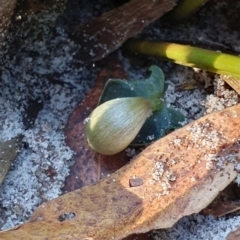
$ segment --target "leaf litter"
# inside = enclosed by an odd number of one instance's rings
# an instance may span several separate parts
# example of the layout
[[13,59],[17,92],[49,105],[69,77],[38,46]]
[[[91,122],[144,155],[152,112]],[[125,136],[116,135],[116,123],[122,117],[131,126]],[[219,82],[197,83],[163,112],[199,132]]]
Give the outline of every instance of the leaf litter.
[[[22,44],[20,53],[8,58],[12,53],[10,49],[5,48],[5,63],[2,68],[1,95],[1,111],[5,114],[1,121],[5,131],[1,131],[1,140],[7,140],[20,134],[24,135],[25,143],[29,146],[21,151],[6,179],[0,189],[1,215],[1,228],[5,229],[26,221],[39,204],[47,200],[53,199],[61,194],[61,187],[68,173],[73,153],[65,144],[63,130],[67,117],[73,108],[81,99],[91,86],[96,77],[97,69],[93,68],[78,69],[75,65],[72,69],[68,64],[71,59],[71,47],[75,50],[73,42],[69,44],[63,54],[49,56],[49,49],[54,48],[61,39],[69,43],[61,29],[58,29],[61,34],[49,46],[45,45],[49,37],[49,33],[43,36],[43,41],[34,35]],[[222,15],[222,10],[226,9],[228,3],[219,1],[215,7],[211,6],[211,11],[205,9],[190,22],[171,30],[161,27],[161,21],[146,29],[142,35],[157,40],[162,37],[187,41],[186,40],[208,43],[217,42],[221,47],[230,46],[236,51],[240,51],[237,44],[238,34],[234,29],[229,30],[229,23],[226,17]],[[179,109],[187,118],[187,122],[197,119],[207,112],[211,112],[238,103],[238,99],[233,91],[225,87],[220,91],[231,94],[219,94],[215,91],[212,95],[208,95],[204,88],[186,92],[175,92],[175,85],[196,77],[195,72],[186,68],[155,60],[151,60],[163,69],[169,82],[166,99],[169,105]],[[215,219],[196,214],[182,219],[172,228],[168,230],[155,231],[153,239],[224,239],[230,231],[235,230],[240,224],[239,217]],[[25,103],[31,97],[38,98],[45,103],[43,109],[39,114],[33,128],[25,131],[22,121]],[[27,23],[37,19],[36,26],[43,26],[57,18],[61,11],[55,14],[51,11],[44,11],[39,15],[28,16]],[[146,72],[148,60],[145,68],[133,65],[121,56],[130,75],[137,79],[141,78]],[[44,173],[49,167],[53,167],[57,174],[53,180]],[[221,80],[218,76],[213,78],[216,85]],[[52,74],[51,82],[43,74]],[[20,28],[14,37],[18,37],[22,34]],[[32,57],[30,50],[40,55]],[[22,54],[26,48],[31,55]],[[219,107],[219,99],[225,102]],[[52,82],[59,79],[58,84]],[[234,99],[229,98],[234,95]]]
[[[178,220],[184,216],[196,213],[203,209],[227,186],[232,182],[237,175],[234,166],[240,159],[236,139],[240,139],[240,132],[238,128],[238,122],[240,114],[240,106],[237,105],[223,111],[214,113],[201,118],[153,143],[132,160],[131,162],[101,181],[90,186],[73,191],[53,200],[40,205],[31,217],[30,221],[14,229],[0,233],[0,237],[11,240],[16,235],[20,239],[25,239],[31,237],[58,239],[72,238],[76,237],[85,239],[89,237],[100,240],[111,239],[120,239],[132,233],[143,232],[158,228],[169,228]],[[220,131],[225,132],[225,142],[218,141],[214,149],[222,159],[225,164],[220,168],[206,168],[207,160],[204,155],[211,153],[213,148],[199,149],[199,144],[194,139],[195,133],[190,137],[189,132],[195,125],[204,126],[210,122],[214,124],[213,128]],[[129,187],[129,180],[135,176],[143,180],[138,187]],[[183,145],[174,145],[174,140],[180,137],[185,140]],[[232,126],[221,123],[232,121]],[[230,161],[227,156],[231,156]]]

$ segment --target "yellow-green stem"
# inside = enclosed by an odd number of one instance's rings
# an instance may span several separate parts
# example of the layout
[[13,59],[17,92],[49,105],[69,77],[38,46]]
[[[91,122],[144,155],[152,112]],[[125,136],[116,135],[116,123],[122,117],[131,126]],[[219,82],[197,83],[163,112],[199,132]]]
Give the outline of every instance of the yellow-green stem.
[[199,10],[198,9],[202,7],[205,3],[209,1],[210,0],[196,0],[192,1],[186,0],[179,0],[176,7],[173,10],[166,14],[166,16],[167,20],[172,21],[178,21],[183,20],[189,17]]
[[220,74],[228,75],[232,76],[236,78],[240,78],[240,57],[215,51],[194,47],[187,45],[183,45],[174,43],[162,42],[156,42],[137,40],[129,40],[125,45],[125,47],[136,53],[140,53],[142,54],[165,58],[174,62],[182,65],[191,67],[195,67],[212,72]]

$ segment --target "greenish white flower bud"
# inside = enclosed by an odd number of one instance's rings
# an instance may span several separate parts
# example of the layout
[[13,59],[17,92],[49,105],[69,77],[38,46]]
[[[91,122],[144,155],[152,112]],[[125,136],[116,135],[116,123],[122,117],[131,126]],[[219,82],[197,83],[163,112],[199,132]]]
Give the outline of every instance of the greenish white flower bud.
[[93,150],[102,154],[107,155],[112,155],[117,153],[125,149],[134,139],[140,130],[147,118],[151,115],[152,111],[152,105],[151,100],[138,97],[130,97],[126,98],[120,98],[111,100],[104,103],[100,105],[93,111],[89,117],[86,122],[85,129],[88,143]]

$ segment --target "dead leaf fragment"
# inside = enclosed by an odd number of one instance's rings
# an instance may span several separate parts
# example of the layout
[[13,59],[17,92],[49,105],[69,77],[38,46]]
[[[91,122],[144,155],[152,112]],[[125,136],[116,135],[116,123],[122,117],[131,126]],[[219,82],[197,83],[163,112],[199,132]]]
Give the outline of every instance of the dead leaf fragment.
[[127,237],[122,240],[152,240],[154,239],[152,235],[150,234],[152,233],[144,233],[140,234],[134,234]]
[[[35,212],[30,221],[16,228],[0,233],[0,239],[22,239],[49,239],[53,240],[80,239],[94,239],[98,240],[113,239],[121,239],[133,233],[140,233],[159,228],[169,228],[182,217],[200,211],[205,207],[236,177],[237,173],[234,167],[239,164],[240,156],[239,144],[240,136],[240,105],[235,106],[203,117],[157,141],[148,147],[129,163],[108,177],[95,184],[66,194],[56,199],[41,205]],[[134,175],[143,179],[143,184],[137,187],[129,187],[129,181]],[[59,221],[59,217],[65,214],[74,214],[73,218],[63,221]]]
[[240,210],[240,201],[239,203],[240,195],[240,188],[237,183],[233,182],[225,188],[222,192],[221,191],[215,200],[206,208],[201,212],[205,215],[212,215],[216,217],[221,217],[228,214],[233,213]]
[[217,217],[221,217],[223,216],[234,212],[240,210],[240,203],[238,202],[217,202],[219,203],[215,203],[214,208],[208,213]]
[[226,75],[222,75],[222,79],[228,83],[239,95],[240,93],[240,79],[235,78],[231,76]]
[[131,0],[131,1],[111,11],[105,13],[98,18],[94,19],[82,26],[76,28],[71,37],[75,42],[81,46],[76,57],[84,63],[99,60],[117,49],[129,38],[135,36],[139,33],[149,24],[159,18],[165,13],[171,10],[176,5],[175,0],[159,0],[155,1],[151,0],[144,0],[140,1],[136,0]]
[[16,137],[8,141],[2,142],[0,142],[0,185],[1,185],[5,178],[10,168],[12,163],[15,159],[21,147],[22,143],[21,139],[23,139],[19,136]]
[[77,106],[70,115],[65,129],[66,143],[76,153],[74,157],[74,165],[70,169],[70,173],[65,181],[65,185],[63,189],[64,192],[68,192],[96,182],[114,172],[123,166],[129,161],[124,151],[113,156],[104,156],[94,151],[90,148],[84,135],[84,121],[90,114],[96,106],[105,84],[110,78],[118,78],[122,79],[126,78],[126,73],[124,72],[122,64],[117,60],[116,55],[113,55],[99,74],[95,85],[85,98],[84,101]]
[[[74,156],[74,165],[70,169],[70,173],[65,182],[63,189],[64,192],[68,192],[96,182],[101,178],[104,178],[117,170],[126,164],[129,160],[124,152],[122,152],[113,156],[105,156],[95,152],[91,149],[86,141],[85,136],[79,137],[79,132],[83,131],[84,127],[83,123],[85,119],[96,106],[98,102],[100,95],[107,80],[111,78],[123,79],[127,79],[126,73],[124,72],[122,64],[117,60],[116,55],[112,55],[110,59],[100,73],[97,79],[96,84],[84,100],[84,101],[77,106],[69,117],[65,130],[66,141],[70,148],[74,149],[76,153]],[[125,240],[134,240],[140,239],[148,240],[153,238],[147,233],[142,234],[135,234],[127,237]],[[134,178],[132,185],[141,185],[141,179],[139,183],[139,178]],[[85,153],[88,153],[88,158]]]
[[227,236],[226,240],[239,240],[240,238],[240,229],[239,227],[236,231],[232,232]]

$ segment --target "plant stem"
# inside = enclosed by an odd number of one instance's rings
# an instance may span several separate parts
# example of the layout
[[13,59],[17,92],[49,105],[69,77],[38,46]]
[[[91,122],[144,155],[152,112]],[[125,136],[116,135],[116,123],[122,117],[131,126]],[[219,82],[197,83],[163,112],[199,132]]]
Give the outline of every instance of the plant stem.
[[130,40],[125,43],[125,47],[136,53],[139,53],[152,56],[161,57],[179,64],[190,67],[194,67],[220,74],[229,75],[236,78],[240,78],[240,57],[215,51],[194,47],[187,45],[183,45],[174,43],[162,42],[156,42],[137,40]]
[[192,1],[186,0],[179,0],[176,7],[173,10],[166,14],[166,16],[165,16],[167,20],[172,22],[185,20],[187,18],[191,16],[201,8],[205,3],[209,1],[210,0],[196,0]]

